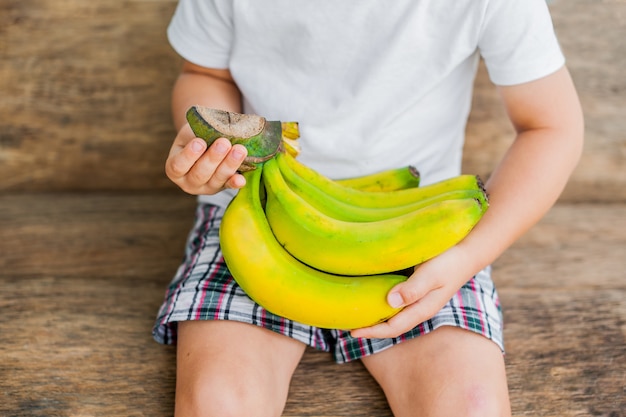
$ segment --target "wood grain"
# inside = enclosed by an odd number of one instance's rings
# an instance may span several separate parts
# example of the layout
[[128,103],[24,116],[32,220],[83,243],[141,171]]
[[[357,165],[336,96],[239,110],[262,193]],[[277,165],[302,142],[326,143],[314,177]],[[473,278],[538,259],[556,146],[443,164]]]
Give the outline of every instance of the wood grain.
[[170,90],[180,62],[167,43],[164,30],[176,3],[172,1],[156,1],[4,0],[7,25],[2,28],[8,44],[1,51],[0,96],[0,189],[48,191],[53,190],[159,189],[171,187],[163,173],[163,163],[174,134],[169,109]]
[[[166,42],[165,30],[176,4],[175,0],[132,1],[128,0],[4,0],[0,6],[0,93],[0,191],[152,190],[173,188],[163,173],[163,163],[174,135],[169,109],[170,90],[181,61]],[[626,36],[626,3],[622,1],[564,0],[552,3],[553,18],[586,114],[587,141],[583,158],[563,196],[563,201],[626,201],[626,119],[622,116],[626,103],[626,53],[623,40]],[[467,130],[467,142],[464,163],[465,171],[487,176],[512,139],[512,130],[485,71],[482,66],[477,77],[474,104]]]
[[[177,0],[3,0],[0,4],[0,346],[0,415],[9,417],[172,416],[175,379],[175,348],[158,345],[149,335],[166,286],[181,259],[185,237],[193,219],[195,199],[176,190],[164,176],[162,165],[174,134],[169,112],[169,93],[181,61],[167,44],[164,32]],[[514,416],[572,417],[589,416],[618,417],[625,416],[626,358],[626,216],[626,79],[623,75],[626,69],[626,1],[558,0],[551,3],[555,25],[585,111],[587,127],[585,153],[558,205],[494,264],[494,276],[504,308],[506,359]],[[382,391],[359,362],[336,366],[328,354],[309,349],[295,374],[285,412],[285,416],[391,416]],[[488,176],[514,134],[482,65],[476,80],[474,104],[467,130],[465,171]]]

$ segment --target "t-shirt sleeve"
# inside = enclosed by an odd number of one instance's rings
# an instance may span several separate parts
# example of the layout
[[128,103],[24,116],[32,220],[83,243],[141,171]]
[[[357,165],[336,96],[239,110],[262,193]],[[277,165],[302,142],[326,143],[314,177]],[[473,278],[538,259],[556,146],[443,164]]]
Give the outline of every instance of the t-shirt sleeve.
[[564,65],[565,59],[557,39],[548,7],[545,0],[490,0],[486,9],[478,45],[491,79],[497,85],[513,85],[531,81],[544,77],[556,71]]
[[228,67],[232,37],[232,0],[180,0],[167,29],[168,40],[175,51],[183,58],[195,64],[206,67],[223,69]]

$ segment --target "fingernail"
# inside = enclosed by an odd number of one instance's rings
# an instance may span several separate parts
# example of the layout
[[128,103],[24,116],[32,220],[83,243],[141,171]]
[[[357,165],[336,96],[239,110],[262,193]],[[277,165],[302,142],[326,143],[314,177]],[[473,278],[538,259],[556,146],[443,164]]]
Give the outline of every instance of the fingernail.
[[236,188],[242,188],[246,183],[244,178],[240,176],[233,178],[233,186]]
[[239,159],[243,158],[245,154],[243,150],[238,147],[237,147],[232,150],[232,157],[235,159]]
[[193,152],[198,153],[199,153],[203,152],[204,148],[204,147],[203,143],[198,140],[194,140],[191,144],[191,148]]
[[227,146],[224,143],[220,142],[215,142],[214,145],[214,151],[219,154],[225,154],[228,150]]
[[387,300],[389,305],[394,308],[398,308],[402,306],[403,302],[403,300],[401,294],[397,292],[393,292],[388,295]]

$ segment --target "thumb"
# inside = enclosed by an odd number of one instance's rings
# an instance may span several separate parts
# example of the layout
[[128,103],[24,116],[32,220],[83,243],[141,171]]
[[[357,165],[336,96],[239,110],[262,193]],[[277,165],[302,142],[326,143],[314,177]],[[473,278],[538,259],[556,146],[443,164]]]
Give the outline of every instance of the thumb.
[[415,303],[425,296],[431,289],[427,284],[427,280],[415,274],[406,281],[397,285],[391,289],[387,295],[387,303],[394,308],[400,308]]

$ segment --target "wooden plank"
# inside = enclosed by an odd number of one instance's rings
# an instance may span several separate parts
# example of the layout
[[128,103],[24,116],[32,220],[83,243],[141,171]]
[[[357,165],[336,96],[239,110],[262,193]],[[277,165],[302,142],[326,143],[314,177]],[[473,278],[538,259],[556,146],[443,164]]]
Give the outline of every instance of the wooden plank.
[[[151,339],[150,330],[166,286],[178,264],[195,202],[192,197],[176,194],[48,194],[0,195],[0,393],[0,414],[14,417],[39,416],[169,416],[173,410],[175,348],[160,346]],[[541,223],[501,258],[494,270],[504,308],[506,357],[514,416],[621,416],[626,406],[623,394],[626,371],[625,351],[626,285],[622,277],[626,261],[617,256],[623,253],[626,231],[622,222],[625,205],[560,204]],[[285,412],[285,416],[390,416],[383,394],[359,362],[336,366],[328,354],[309,349],[295,374]],[[574,259],[575,264],[563,267],[561,261]]]
[[381,389],[359,361],[345,364],[336,364],[328,353],[315,351],[310,347],[295,372],[284,413],[284,417],[321,416],[388,417],[392,415]]
[[626,218],[623,204],[581,204],[561,205],[557,204],[541,221],[514,244],[494,265],[494,278],[499,285],[506,288],[529,289],[573,290],[603,288],[608,289],[613,288],[623,290],[626,285],[623,272],[626,268]]
[[8,0],[3,2],[7,24],[2,26],[2,38],[8,39],[0,52],[1,63],[0,84],[0,190],[32,190],[147,189],[172,187],[163,173],[163,164],[174,134],[169,108],[170,90],[180,64],[178,57],[168,45],[165,34],[167,23],[176,5],[176,1],[40,0]]
[[[169,189],[173,187],[163,174],[163,163],[174,134],[169,112],[170,89],[179,68],[179,59],[167,44],[165,29],[176,4],[175,0],[133,1],[111,0],[5,0],[1,5],[0,44],[0,159],[0,190],[44,191],[89,190],[142,190]],[[626,201],[626,154],[625,83],[626,55],[623,50],[626,27],[623,23],[626,3],[618,1],[603,2],[601,6],[592,0],[556,1],[552,6],[556,28],[580,93],[587,120],[587,142],[584,156],[563,196],[563,201]],[[476,81],[474,105],[467,131],[468,141],[464,165],[466,171],[487,176],[512,139],[512,130],[499,103],[497,94],[482,66]]]
[[[187,232],[192,225],[196,198],[181,193],[147,194],[51,194],[0,195],[0,238],[2,245],[0,268],[11,273],[15,277],[39,275],[88,276],[94,277],[109,276],[113,269],[120,278],[142,279],[143,274],[151,278],[154,271],[169,270],[169,276],[173,273],[183,255],[183,247]],[[142,263],[140,271],[137,263],[140,259]]]
[[119,279],[113,270],[109,270],[110,277],[96,278],[87,275],[73,278],[59,275],[28,278],[3,275],[0,284],[2,295],[0,306],[2,311],[0,343],[0,385],[3,398],[0,404],[0,416],[163,416],[172,415],[175,377],[175,348],[159,346],[151,340],[150,331],[163,289],[162,285],[141,280]]
[[626,337],[624,323],[626,316],[626,290],[622,279],[619,288],[589,288],[573,290],[562,289],[540,290],[509,289],[501,291],[505,317],[506,360],[512,406],[515,416],[569,417],[588,416],[622,416],[626,407],[624,392],[626,385]]

